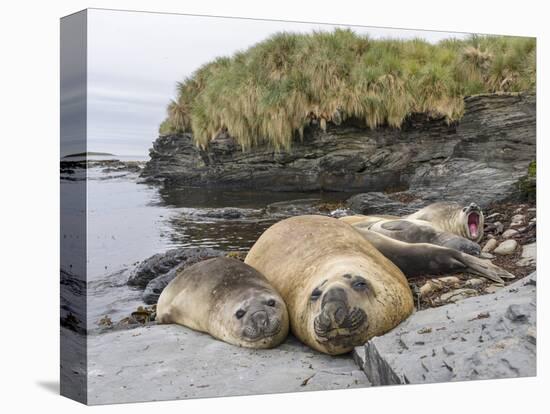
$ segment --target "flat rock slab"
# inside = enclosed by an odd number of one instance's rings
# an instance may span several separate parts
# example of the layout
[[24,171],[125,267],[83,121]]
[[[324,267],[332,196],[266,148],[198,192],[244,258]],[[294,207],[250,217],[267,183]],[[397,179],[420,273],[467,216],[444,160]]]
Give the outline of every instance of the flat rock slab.
[[521,258],[517,263],[518,266],[529,266],[536,265],[536,259],[537,251],[536,242],[534,243],[528,244],[523,246],[522,254]]
[[536,273],[491,294],[465,299],[453,304],[417,312],[389,333],[372,339],[365,346],[356,348],[354,352],[355,359],[364,370],[373,385],[440,382],[535,376],[536,372]]
[[268,350],[252,350],[233,346],[178,325],[155,325],[129,330],[111,332],[88,337],[88,404],[103,404],[193,398],[336,389],[370,386],[367,378],[354,361],[351,355],[332,357],[312,350],[291,337],[277,348]]

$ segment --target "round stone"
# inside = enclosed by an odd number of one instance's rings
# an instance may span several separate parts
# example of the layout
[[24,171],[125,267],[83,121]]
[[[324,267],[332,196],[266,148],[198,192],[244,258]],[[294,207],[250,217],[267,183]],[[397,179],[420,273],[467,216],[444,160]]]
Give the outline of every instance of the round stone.
[[502,236],[504,239],[508,239],[513,237],[520,233],[517,231],[519,230],[511,229],[507,229],[502,235]]
[[516,240],[510,239],[501,243],[494,251],[495,254],[504,255],[508,255],[513,254],[516,249],[518,244]]
[[489,239],[481,251],[486,253],[490,252],[495,249],[495,248],[498,244],[497,240],[493,238],[491,239]]

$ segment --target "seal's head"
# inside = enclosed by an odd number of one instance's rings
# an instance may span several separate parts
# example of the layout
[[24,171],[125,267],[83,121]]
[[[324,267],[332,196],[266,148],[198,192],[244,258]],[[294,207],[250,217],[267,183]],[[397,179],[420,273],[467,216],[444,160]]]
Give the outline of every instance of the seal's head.
[[481,208],[473,202],[466,206],[453,202],[437,202],[429,205],[407,217],[409,219],[416,219],[431,222],[438,230],[449,232],[477,243],[482,239],[484,227],[484,217]]
[[462,228],[461,235],[468,239],[473,241],[478,242],[482,239],[483,235],[484,223],[484,218],[483,213],[480,207],[476,203],[471,203],[471,204],[462,208],[461,209],[458,215],[459,217],[459,224]]
[[326,352],[333,354],[366,342],[369,324],[368,309],[368,296],[372,294],[372,288],[366,278],[358,274],[347,273],[325,280],[310,291],[309,303],[311,319],[309,323],[312,328],[313,336],[321,348],[325,348]]
[[240,292],[235,292],[227,297],[222,309],[213,316],[218,319],[214,325],[220,328],[222,338],[226,341],[242,347],[253,348],[271,348],[281,343],[287,337],[289,326],[289,320],[286,305],[280,296],[273,290],[266,289],[262,286],[246,288]]

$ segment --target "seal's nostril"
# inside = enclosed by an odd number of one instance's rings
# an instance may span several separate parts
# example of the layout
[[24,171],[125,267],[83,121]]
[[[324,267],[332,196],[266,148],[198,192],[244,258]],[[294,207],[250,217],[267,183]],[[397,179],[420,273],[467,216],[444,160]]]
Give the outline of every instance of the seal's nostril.
[[256,324],[260,327],[264,327],[268,325],[269,320],[265,311],[258,311],[253,315],[253,319]]
[[334,319],[337,325],[342,325],[342,324],[345,320],[347,315],[347,311],[343,307],[339,307],[335,312],[334,315]]
[[267,305],[271,307],[274,307],[276,302],[275,301],[274,299],[270,299],[267,301]]
[[331,302],[338,302],[347,303],[347,297],[346,293],[344,289],[340,287],[336,287],[328,290],[323,297],[322,302],[323,306],[324,305]]

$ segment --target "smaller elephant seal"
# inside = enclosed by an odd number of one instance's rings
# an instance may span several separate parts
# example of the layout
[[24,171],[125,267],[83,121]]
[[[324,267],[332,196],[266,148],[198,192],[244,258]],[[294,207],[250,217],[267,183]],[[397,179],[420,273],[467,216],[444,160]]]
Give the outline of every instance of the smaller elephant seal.
[[449,202],[438,202],[430,205],[406,217],[411,220],[420,220],[429,222],[437,230],[454,234],[479,243],[483,237],[484,229],[484,216],[480,207],[476,203],[471,203],[467,206],[463,206],[457,203]]
[[307,215],[288,218],[273,225],[262,234],[248,253],[245,262],[262,272],[284,299],[288,308],[291,330],[298,339],[315,350],[332,355],[347,353],[355,347],[363,344],[369,339],[389,331],[411,314],[413,307],[413,297],[406,279],[401,271],[350,225],[339,220],[322,216]]
[[157,318],[160,323],[176,323],[198,331],[205,332],[218,339],[234,345],[250,348],[271,348],[280,344],[288,336],[289,320],[286,306],[283,300],[263,275],[253,268],[236,259],[224,257],[218,257],[200,262],[180,271],[161,293],[157,306]]

